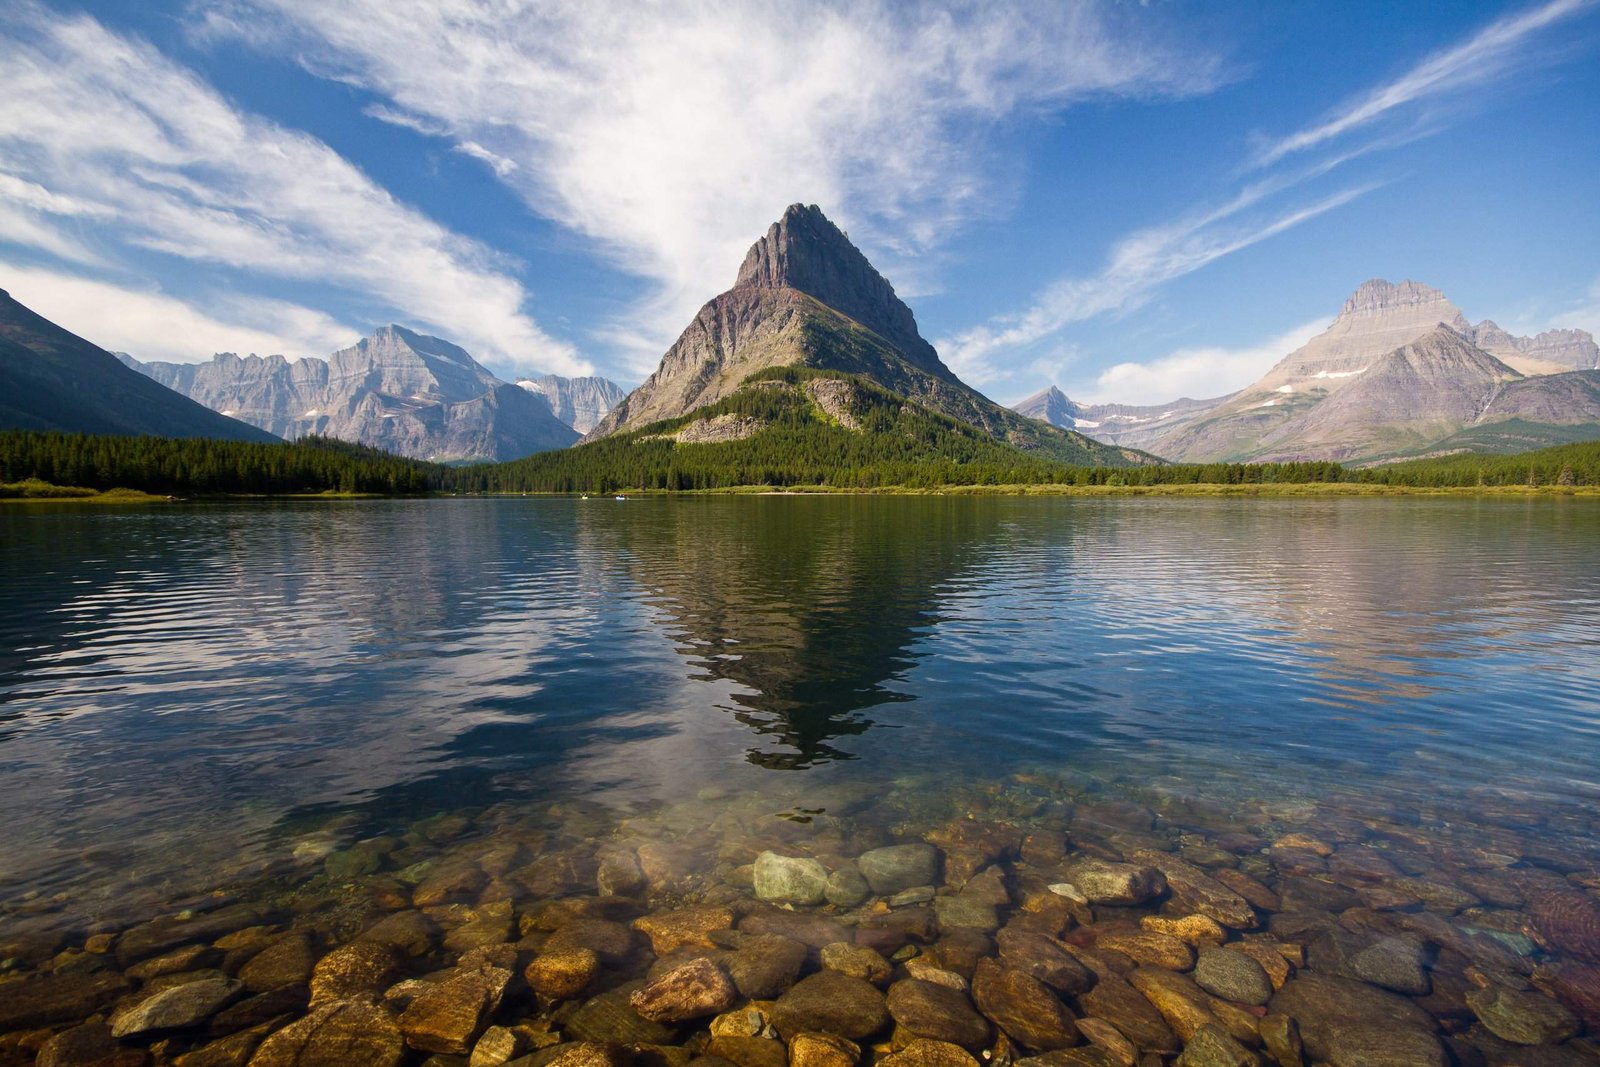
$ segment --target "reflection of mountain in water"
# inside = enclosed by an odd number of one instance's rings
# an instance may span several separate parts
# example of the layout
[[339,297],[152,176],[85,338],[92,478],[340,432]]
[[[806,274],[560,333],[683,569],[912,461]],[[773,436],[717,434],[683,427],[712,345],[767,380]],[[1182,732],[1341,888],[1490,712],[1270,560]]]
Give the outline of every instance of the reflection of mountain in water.
[[609,531],[630,562],[632,573],[670,619],[682,653],[708,677],[738,683],[727,710],[761,736],[762,746],[748,751],[749,762],[772,769],[798,768],[854,756],[834,741],[867,732],[875,723],[864,711],[888,702],[914,699],[893,684],[917,659],[911,646],[938,621],[937,589],[967,571],[995,530],[994,509],[965,500],[887,498],[782,499],[678,503],[653,510]]

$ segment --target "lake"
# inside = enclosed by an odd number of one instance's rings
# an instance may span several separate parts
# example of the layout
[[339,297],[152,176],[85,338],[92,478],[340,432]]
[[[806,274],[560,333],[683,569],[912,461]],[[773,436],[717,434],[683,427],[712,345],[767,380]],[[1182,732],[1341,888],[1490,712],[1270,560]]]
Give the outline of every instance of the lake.
[[[1389,1041],[1388,1063],[1432,1062],[1432,1048],[1487,1063],[1596,1062],[1580,1028],[1600,1021],[1600,500],[1555,498],[1213,499],[761,496],[697,498],[308,501],[0,508],[0,969],[15,982],[0,986],[0,1062],[29,1062],[42,1033],[139,998],[189,971],[221,989],[211,1010],[179,1025],[121,1024],[123,1042],[168,1056],[230,1038],[218,1015],[303,984],[312,961],[403,915],[432,931],[400,945],[384,985],[454,966],[465,951],[515,944],[514,981],[493,1021],[526,1023],[519,1053],[594,1029],[568,1019],[672,953],[617,924],[686,904],[727,909],[737,927],[702,945],[738,954],[737,939],[830,929],[900,964],[972,976],[997,927],[1045,933],[1112,990],[1128,976],[1159,1009],[1171,980],[1233,1033],[1262,1010],[1180,956],[1217,940],[1269,947],[1270,1019],[1292,1016],[1311,1048]],[[520,975],[576,922],[634,938],[577,992],[534,998]],[[857,856],[924,840],[939,845],[940,872],[906,886],[860,883]],[[1157,871],[1165,889],[1093,898],[1084,864]],[[292,941],[304,964],[282,981],[233,982],[252,955]],[[421,1008],[400,1017],[413,1061],[478,1040],[417,1038]],[[1058,984],[1053,995],[1081,1018],[1116,1010]],[[706,1018],[671,1022],[669,1041],[696,1041]],[[1090,1022],[1082,1032],[1114,1060],[1122,1046]],[[1529,1044],[1543,1060],[1494,1059]],[[1160,1036],[1116,1031],[1147,1052]],[[1208,934],[1162,923],[1203,917]],[[822,900],[805,879],[832,873]],[[1352,962],[1379,945],[1385,966]]]

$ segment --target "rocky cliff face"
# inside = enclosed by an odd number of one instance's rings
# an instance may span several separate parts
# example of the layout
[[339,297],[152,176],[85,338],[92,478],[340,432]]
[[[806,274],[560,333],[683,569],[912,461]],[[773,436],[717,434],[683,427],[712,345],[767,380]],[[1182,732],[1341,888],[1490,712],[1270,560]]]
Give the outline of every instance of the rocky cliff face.
[[124,363],[206,406],[289,439],[316,433],[382,448],[400,455],[445,462],[509,459],[573,443],[579,434],[556,418],[546,401],[498,380],[464,350],[448,342],[392,325],[324,360],[220,354],[205,364],[143,363],[123,355]]
[[627,395],[613,382],[602,377],[567,378],[554,375],[544,375],[535,378],[519,379],[515,384],[535,395],[544,397],[558,419],[581,434],[588,433]]
[[[1487,319],[1475,328],[1441,291],[1419,283],[1372,280],[1357,288],[1329,329],[1283,359],[1256,382],[1204,412],[1136,442],[1140,446],[1175,461],[1198,462],[1303,458],[1360,460],[1419,450],[1464,428],[1506,416],[1491,403],[1512,381],[1536,375],[1551,379],[1593,363],[1593,339],[1580,331],[1552,331],[1535,338],[1515,338]],[[1553,424],[1568,425],[1590,421],[1585,409],[1562,409],[1557,396],[1583,394],[1559,382],[1518,387],[1527,404],[1544,409]]]
[[708,302],[664,356],[656,372],[612,411],[587,437],[592,439],[677,418],[733,394],[753,373],[775,367],[801,366],[859,374],[897,394],[978,427],[1018,447],[1047,450],[1058,444],[1077,456],[1100,447],[1069,431],[1049,430],[996,404],[958,380],[918,332],[912,312],[895,294],[892,286],[815,206],[793,205],[748,252],[732,289]]

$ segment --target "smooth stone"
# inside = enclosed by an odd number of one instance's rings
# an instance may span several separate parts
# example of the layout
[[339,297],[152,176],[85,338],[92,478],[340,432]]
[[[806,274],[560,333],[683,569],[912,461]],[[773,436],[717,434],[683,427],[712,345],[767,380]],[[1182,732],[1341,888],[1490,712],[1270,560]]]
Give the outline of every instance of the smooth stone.
[[404,1040],[392,1017],[384,1010],[366,1001],[350,1000],[323,1004],[301,1019],[270,1035],[261,1042],[249,1063],[249,1067],[399,1067],[404,1057]]
[[128,1037],[155,1031],[182,1029],[198,1025],[208,1019],[237,996],[244,989],[240,981],[224,978],[207,978],[164,989],[114,1013],[110,1020],[112,1036],[119,1038]]
[[1166,879],[1155,867],[1089,859],[1073,863],[1067,870],[1068,882],[1089,903],[1125,906],[1142,904],[1162,894],[1166,888]]
[[398,971],[400,962],[396,950],[390,946],[368,941],[358,941],[338,947],[321,958],[314,968],[310,984],[312,1006],[362,995],[375,995],[391,984]]
[[529,1042],[525,1034],[505,1026],[489,1026],[475,1042],[469,1058],[468,1067],[500,1067],[527,1051]]
[[1198,949],[1205,946],[1219,946],[1227,940],[1227,931],[1212,918],[1201,915],[1189,915],[1176,918],[1160,916],[1146,916],[1140,920],[1141,927],[1147,931],[1173,936]]
[[927,903],[933,900],[936,895],[936,888],[930,885],[924,885],[906,889],[894,894],[888,898],[888,904],[893,908],[902,908]]
[[1243,897],[1202,870],[1171,855],[1146,849],[1134,850],[1131,857],[1134,862],[1153,866],[1163,874],[1174,906],[1186,912],[1202,914],[1231,929],[1242,930],[1253,929],[1259,921],[1252,907]]
[[723,1036],[736,1037],[775,1037],[776,1033],[772,1028],[766,1011],[758,1007],[751,1005],[721,1014],[712,1019],[708,1028],[713,1037]]
[[1021,971],[1006,968],[992,958],[978,962],[972,981],[972,996],[980,1012],[1023,1048],[1038,1051],[1047,1051],[1070,1047],[1079,1043],[1080,1039],[1073,1014],[1041,981]]
[[776,934],[741,935],[737,948],[718,957],[740,994],[750,999],[765,1000],[779,996],[794,984],[808,957],[807,946],[796,940]]
[[410,1047],[426,1051],[453,1054],[468,1054],[498,1007],[512,975],[509,970],[491,967],[478,970],[459,970],[443,980],[433,983],[415,998],[399,1017],[398,1025]]
[[1550,1045],[1557,1044],[1575,1035],[1581,1027],[1577,1018],[1554,1000],[1540,994],[1497,987],[1470,990],[1466,995],[1466,1002],[1488,1030],[1501,1039],[1520,1045]]
[[968,996],[959,989],[920,979],[912,978],[899,981],[890,987],[887,999],[888,1010],[895,1022],[909,1034],[955,1044],[972,1051],[982,1050],[988,1043],[991,1031],[989,1023],[975,1008]]
[[1164,1017],[1148,999],[1124,979],[1114,974],[1100,975],[1093,988],[1078,997],[1078,1003],[1084,1012],[1110,1021],[1137,1046],[1154,1052],[1175,1054],[1181,1050],[1181,1042]]
[[1096,938],[1095,949],[1119,952],[1138,963],[1175,971],[1186,971],[1194,965],[1195,952],[1188,944],[1170,935],[1140,930],[1136,931],[1108,933]]
[[1264,1005],[1270,1000],[1274,992],[1273,984],[1261,964],[1243,952],[1224,947],[1206,947],[1199,950],[1192,977],[1202,989],[1224,1000],[1253,1005]]
[[1068,996],[1074,996],[1085,992],[1093,985],[1094,976],[1086,967],[1051,938],[1034,932],[1008,927],[999,931],[996,938],[1001,960],[1006,966],[1026,973]]
[[1338,970],[1343,975],[1410,996],[1423,996],[1431,991],[1431,982],[1425,967],[1427,957],[1424,947],[1416,941],[1389,936],[1350,955]]
[[971,929],[994,932],[1000,925],[997,910],[993,905],[980,900],[957,896],[938,896],[933,901],[935,914],[941,929]]
[[1208,1025],[1200,1028],[1187,1043],[1183,1052],[1176,1062],[1178,1067],[1261,1067],[1262,1060],[1256,1053],[1246,1048],[1219,1027]]
[[856,1067],[861,1055],[860,1047],[852,1041],[834,1035],[819,1033],[804,1033],[795,1036],[789,1043],[789,1067]]
[[890,1018],[883,992],[864,980],[824,970],[801,980],[779,998],[772,1008],[771,1017],[774,1027],[786,1038],[807,1031],[820,1031],[855,1040],[871,1036],[884,1027]]
[[292,934],[284,937],[255,956],[238,971],[238,978],[250,993],[262,993],[287,986],[301,985],[308,981],[315,967],[316,959],[309,937],[304,934]]
[[1259,1044],[1258,1021],[1255,1015],[1206,993],[1187,975],[1154,967],[1139,967],[1128,975],[1128,981],[1153,1004],[1173,1030],[1186,1042],[1203,1026],[1210,1024],[1220,1026],[1237,1040],[1250,1045]]
[[231,1034],[281,1020],[288,1016],[304,1015],[309,1003],[309,991],[304,985],[282,988],[241,1000],[225,1008],[212,1017],[207,1026],[207,1032],[216,1035]]
[[562,924],[544,943],[543,952],[558,953],[574,950],[587,949],[593,952],[607,965],[616,966],[625,962],[634,951],[637,941],[634,931],[622,923],[605,919],[581,918]]
[[369,941],[390,946],[407,956],[415,957],[425,955],[433,951],[440,934],[437,924],[424,913],[413,909],[405,909],[386,916],[362,933],[359,940]]
[[1134,1067],[1139,1058],[1137,1048],[1112,1022],[1094,1017],[1085,1017],[1077,1020],[1076,1024],[1080,1032],[1086,1040],[1112,1058],[1119,1067]]
[[834,942],[851,939],[851,932],[838,921],[816,913],[796,912],[775,908],[764,908],[752,912],[740,920],[738,928],[741,933],[752,935],[771,934],[786,937],[816,949]]
[[34,1067],[141,1067],[148,1062],[148,1055],[143,1049],[132,1049],[119,1045],[113,1037],[109,1027],[97,1021],[74,1027],[50,1038],[40,1049]]
[[699,958],[675,968],[636,991],[630,996],[629,1005],[642,1017],[653,1022],[676,1023],[720,1013],[733,1005],[738,1000],[738,993],[733,982],[725,971],[709,959]]
[[1341,1067],[1381,1063],[1380,1055],[1413,1056],[1415,1060],[1394,1059],[1394,1063],[1414,1064],[1418,1067],[1444,1067],[1446,1054],[1435,1036],[1437,1025],[1428,1013],[1405,997],[1353,979],[1322,975],[1310,971],[1300,973],[1275,993],[1268,1006],[1271,1013],[1287,1015],[1297,1022],[1306,1051],[1315,1060]]
[[856,907],[866,901],[873,894],[870,885],[857,868],[846,865],[831,873],[825,886],[824,895],[827,902],[837,907],[844,908]]
[[5,993],[0,998],[0,1033],[78,1020],[104,1009],[131,987],[126,978],[113,973],[50,975],[10,982],[0,987]]
[[823,947],[820,954],[821,967],[853,977],[863,979],[881,987],[887,984],[893,974],[893,965],[878,952],[868,947],[846,942],[840,942]]
[[1300,1067],[1305,1061],[1304,1045],[1296,1022],[1288,1015],[1269,1013],[1261,1019],[1260,1029],[1263,1045],[1268,1054],[1279,1067]]
[[784,1044],[775,1039],[755,1037],[717,1037],[706,1046],[706,1053],[708,1057],[721,1059],[735,1067],[787,1067],[788,1057]]
[[633,922],[633,927],[648,938],[656,955],[661,957],[670,956],[684,949],[714,949],[720,946],[708,936],[714,932],[733,929],[734,917],[731,908],[715,906],[698,906],[643,916]]
[[863,853],[856,861],[858,869],[875,895],[888,896],[913,887],[936,884],[938,875],[939,853],[931,844],[913,843],[873,849]]
[[601,960],[597,953],[587,947],[570,950],[544,953],[532,960],[524,969],[524,977],[529,987],[538,995],[550,1000],[570,999],[582,993],[601,973]]
[[604,1044],[612,1042],[624,1044],[671,1044],[677,1032],[667,1025],[644,1019],[630,1005],[630,996],[642,983],[629,983],[589,999],[567,1019],[564,1028],[567,1035],[578,1040]]
[[602,896],[633,897],[644,893],[648,884],[637,855],[633,850],[617,844],[605,844],[596,851],[596,886]]
[[829,874],[825,867],[816,859],[784,856],[767,850],[758,856],[754,865],[754,889],[759,900],[808,906],[824,903]]

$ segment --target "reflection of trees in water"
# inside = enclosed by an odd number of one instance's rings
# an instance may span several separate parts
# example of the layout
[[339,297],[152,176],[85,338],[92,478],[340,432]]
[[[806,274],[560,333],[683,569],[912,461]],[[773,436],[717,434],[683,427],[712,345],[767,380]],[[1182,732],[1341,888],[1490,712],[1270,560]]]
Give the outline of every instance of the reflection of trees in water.
[[791,769],[856,757],[833,741],[867,732],[877,723],[865,711],[884,703],[913,699],[893,685],[916,661],[912,648],[920,632],[938,623],[937,589],[969,568],[997,527],[993,508],[971,500],[883,498],[786,498],[763,500],[682,501],[643,509],[610,530],[637,580],[669,618],[682,654],[708,678],[728,679],[742,687],[726,709],[764,741],[746,754],[749,762],[772,769]]

